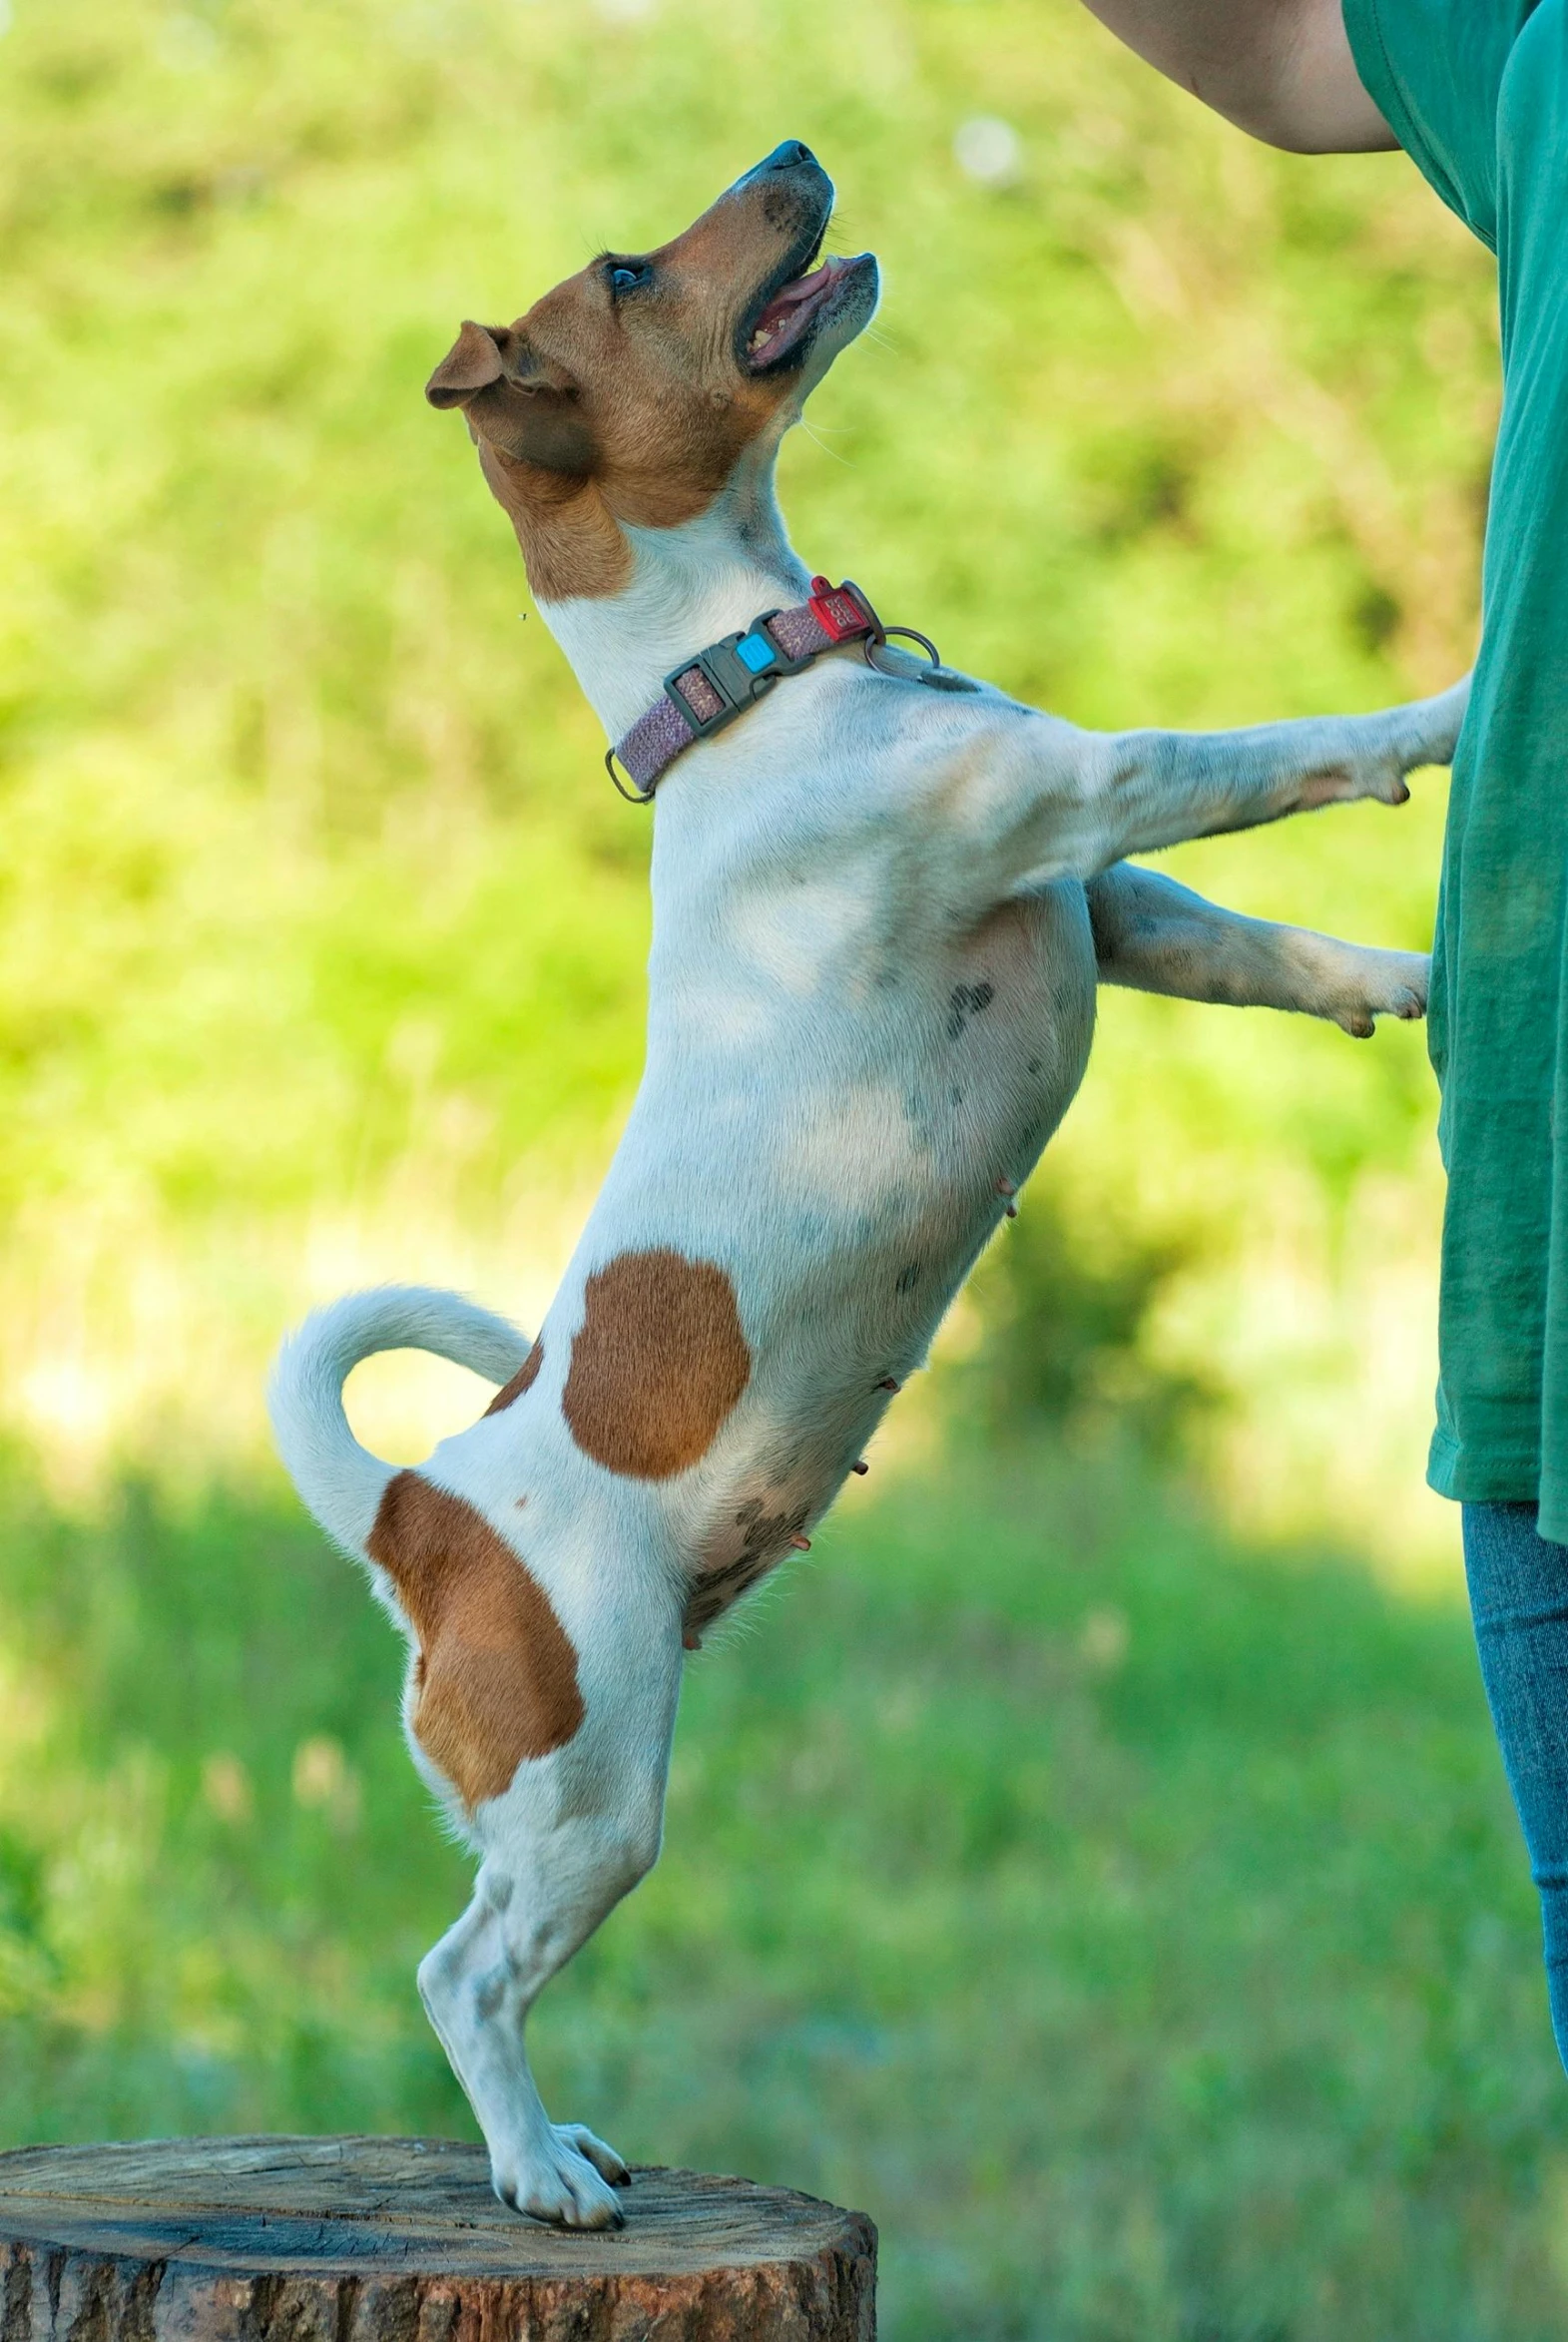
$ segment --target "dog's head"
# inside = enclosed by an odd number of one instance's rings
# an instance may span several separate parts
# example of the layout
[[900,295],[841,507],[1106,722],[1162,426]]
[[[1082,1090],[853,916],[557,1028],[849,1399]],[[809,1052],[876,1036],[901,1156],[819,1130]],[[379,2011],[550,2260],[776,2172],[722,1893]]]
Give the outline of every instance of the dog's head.
[[878,277],[872,256],[816,261],[832,208],[833,185],[805,146],[787,141],[732,187],[680,237],[649,255],[605,255],[547,294],[509,327],[466,324],[425,390],[433,405],[464,407],[489,483],[516,525],[536,592],[546,599],[616,592],[632,563],[622,526],[670,527],[695,517],[711,503],[751,448],[774,445],[834,358],[867,323],[876,305]]

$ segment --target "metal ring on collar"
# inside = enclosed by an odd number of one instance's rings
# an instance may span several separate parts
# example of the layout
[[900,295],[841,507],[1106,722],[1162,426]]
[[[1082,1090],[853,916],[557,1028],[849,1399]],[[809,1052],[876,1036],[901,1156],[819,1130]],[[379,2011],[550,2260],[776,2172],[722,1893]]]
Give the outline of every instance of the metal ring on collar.
[[616,771],[616,753],[612,747],[605,754],[605,766],[613,785],[624,800],[635,805],[648,806],[654,803],[655,792],[651,788],[645,791],[630,790],[624,786]]
[[932,641],[917,630],[901,626],[882,627],[874,638],[868,638],[862,646],[866,664],[878,672],[891,676],[898,672],[882,667],[874,655],[883,643],[896,636],[918,643],[928,656],[930,665],[934,668],[941,665],[940,653]]

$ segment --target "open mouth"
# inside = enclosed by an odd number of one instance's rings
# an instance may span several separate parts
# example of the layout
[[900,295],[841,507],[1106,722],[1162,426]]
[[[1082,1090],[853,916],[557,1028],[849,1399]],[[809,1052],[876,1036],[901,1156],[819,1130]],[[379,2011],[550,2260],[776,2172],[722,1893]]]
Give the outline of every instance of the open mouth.
[[775,291],[755,318],[745,342],[744,361],[749,371],[760,373],[802,351],[815,323],[832,298],[841,279],[854,267],[854,262],[830,257]]

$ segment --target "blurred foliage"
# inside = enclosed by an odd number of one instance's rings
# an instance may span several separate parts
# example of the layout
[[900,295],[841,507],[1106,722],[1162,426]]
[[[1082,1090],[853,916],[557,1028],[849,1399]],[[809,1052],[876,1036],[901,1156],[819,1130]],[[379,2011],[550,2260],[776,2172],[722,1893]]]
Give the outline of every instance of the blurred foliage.
[[1028,1189],[1028,1211],[1001,1231],[976,1275],[971,1295],[983,1332],[977,1351],[950,1376],[953,1398],[991,1439],[1065,1438],[1073,1445],[1131,1439],[1155,1456],[1173,1460],[1190,1444],[1201,1415],[1218,1403],[1217,1391],[1190,1367],[1161,1360],[1149,1342],[1150,1321],[1163,1295],[1190,1261],[1180,1244],[1119,1227],[1113,1217],[1074,1223],[1063,1210],[1046,1173]]

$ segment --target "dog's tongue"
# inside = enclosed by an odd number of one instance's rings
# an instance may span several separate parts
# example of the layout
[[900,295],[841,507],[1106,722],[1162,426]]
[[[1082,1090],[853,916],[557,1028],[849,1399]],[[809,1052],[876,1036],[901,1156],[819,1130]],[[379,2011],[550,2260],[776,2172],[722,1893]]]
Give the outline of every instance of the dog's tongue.
[[763,311],[754,328],[752,346],[756,349],[771,341],[787,322],[794,309],[820,290],[831,274],[834,264],[830,259],[822,262],[816,269],[784,286]]

